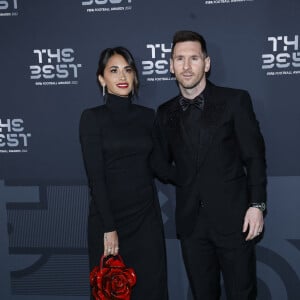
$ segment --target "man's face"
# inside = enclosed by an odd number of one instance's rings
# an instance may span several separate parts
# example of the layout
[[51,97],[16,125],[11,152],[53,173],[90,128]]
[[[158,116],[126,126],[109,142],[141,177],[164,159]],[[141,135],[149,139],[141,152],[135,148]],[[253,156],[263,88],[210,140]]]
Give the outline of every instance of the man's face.
[[187,90],[197,88],[204,88],[206,83],[205,73],[209,71],[210,67],[210,58],[205,56],[202,51],[200,43],[196,41],[188,41],[186,42],[180,42],[176,44],[174,50],[173,55],[170,61],[170,70],[175,76],[181,89]]

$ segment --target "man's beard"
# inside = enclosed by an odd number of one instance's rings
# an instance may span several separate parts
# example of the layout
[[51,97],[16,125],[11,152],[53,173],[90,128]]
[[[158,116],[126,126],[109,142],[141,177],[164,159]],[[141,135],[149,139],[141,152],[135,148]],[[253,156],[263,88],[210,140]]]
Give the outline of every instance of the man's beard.
[[196,82],[190,83],[186,83],[186,84],[183,82],[179,82],[179,83],[183,88],[187,90],[192,89],[193,89],[199,85],[201,81],[201,79],[197,80]]

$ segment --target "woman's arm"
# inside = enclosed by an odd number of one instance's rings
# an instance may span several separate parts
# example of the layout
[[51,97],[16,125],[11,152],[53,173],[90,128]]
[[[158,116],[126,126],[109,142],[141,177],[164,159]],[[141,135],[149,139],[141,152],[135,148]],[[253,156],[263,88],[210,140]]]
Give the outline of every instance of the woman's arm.
[[80,123],[80,140],[83,158],[84,163],[88,179],[88,182],[91,194],[92,200],[96,206],[97,212],[103,224],[105,234],[104,235],[104,251],[105,255],[110,254],[114,254],[118,252],[118,238],[115,225],[110,203],[107,191],[105,173],[105,164],[103,154],[103,149],[101,139],[101,129],[97,120],[96,113],[92,108],[84,111],[81,116]]

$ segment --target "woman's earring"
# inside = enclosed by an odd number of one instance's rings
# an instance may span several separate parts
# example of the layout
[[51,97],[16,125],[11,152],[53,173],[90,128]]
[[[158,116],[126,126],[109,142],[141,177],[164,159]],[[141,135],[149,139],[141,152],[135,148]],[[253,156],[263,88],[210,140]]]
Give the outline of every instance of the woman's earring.
[[105,85],[103,85],[102,88],[102,94],[104,98],[105,95]]

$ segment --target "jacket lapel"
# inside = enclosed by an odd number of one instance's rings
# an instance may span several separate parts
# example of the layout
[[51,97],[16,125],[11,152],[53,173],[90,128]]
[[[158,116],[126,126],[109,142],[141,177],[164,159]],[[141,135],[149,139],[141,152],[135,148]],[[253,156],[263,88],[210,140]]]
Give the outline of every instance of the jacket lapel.
[[167,126],[170,131],[171,135],[171,139],[173,143],[181,148],[183,147],[188,149],[189,151],[193,151],[194,149],[185,127],[183,123],[182,114],[182,109],[179,103],[180,94],[176,97],[175,97],[171,107],[170,106],[168,116],[167,122]]
[[197,153],[197,169],[199,170],[205,160],[210,147],[213,141],[214,136],[218,128],[222,122],[223,117],[226,106],[226,103],[224,99],[219,97],[216,94],[216,87],[211,83],[207,80],[207,86],[204,92],[205,104],[201,120],[200,128],[200,142],[198,146]]
[[183,123],[182,113],[182,109],[179,103],[180,94],[174,100],[168,110],[168,118],[166,124],[170,134],[170,140],[175,149],[183,149],[184,155],[191,157],[193,162],[196,163],[197,169],[199,170],[205,160],[210,147],[213,141],[214,136],[218,128],[222,122],[223,116],[226,106],[226,102],[224,99],[217,95],[216,88],[213,84],[207,81],[207,86],[204,92],[205,104],[200,123],[200,142],[197,146],[193,144]]

